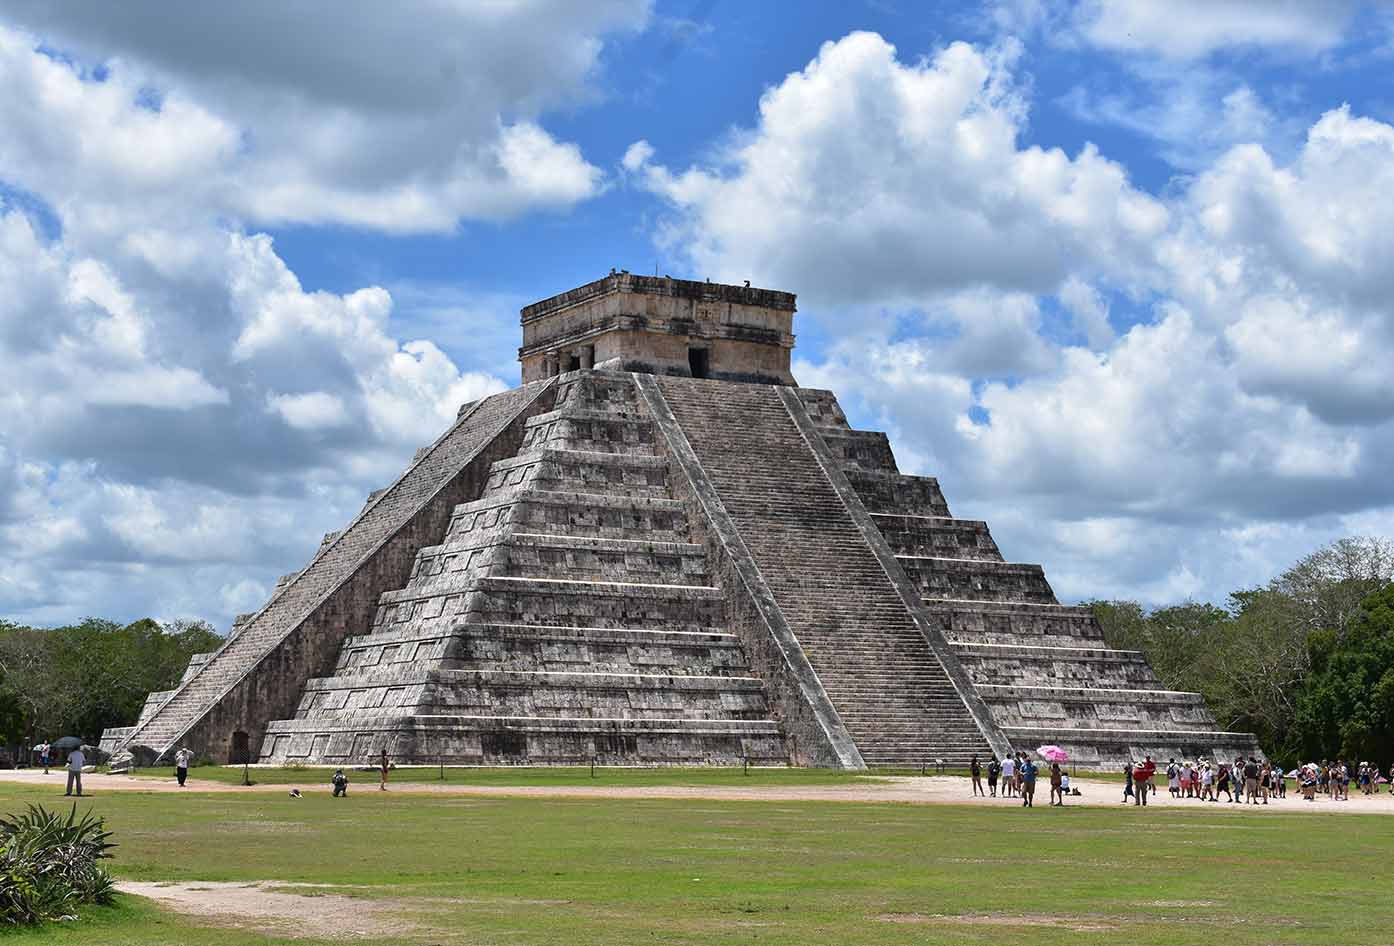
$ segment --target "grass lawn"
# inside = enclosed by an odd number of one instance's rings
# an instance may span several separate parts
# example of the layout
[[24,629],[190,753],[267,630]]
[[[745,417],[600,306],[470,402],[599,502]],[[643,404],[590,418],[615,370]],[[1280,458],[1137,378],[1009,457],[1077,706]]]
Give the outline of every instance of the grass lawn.
[[[120,842],[111,867],[122,879],[177,882],[260,881],[323,885],[307,892],[376,910],[392,923],[392,935],[314,937],[315,923],[306,919],[301,944],[350,941],[430,944],[743,943],[803,944],[984,943],[1160,944],[1221,942],[1228,946],[1292,943],[1388,944],[1394,924],[1388,857],[1394,846],[1394,818],[1382,816],[1117,809],[920,806],[877,804],[451,797],[358,790],[340,801],[319,792],[297,800],[278,793],[111,793],[90,799]],[[4,935],[5,944],[242,944],[290,941],[245,928],[248,916],[198,919],[167,912],[125,896],[117,908],[91,910],[80,922]],[[50,789],[0,783],[0,810],[11,811],[29,801],[61,802]],[[767,776],[821,778],[826,772]]]

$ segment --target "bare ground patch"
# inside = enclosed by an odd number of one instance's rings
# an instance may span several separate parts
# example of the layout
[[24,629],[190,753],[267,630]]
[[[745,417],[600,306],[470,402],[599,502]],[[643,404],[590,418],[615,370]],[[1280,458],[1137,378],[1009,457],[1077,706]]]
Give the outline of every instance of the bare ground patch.
[[876,915],[871,918],[884,922],[907,924],[938,924],[968,926],[1036,927],[1077,932],[1101,932],[1122,929],[1123,922],[1121,918],[1094,915],[1022,914],[991,913],[983,914],[953,914],[885,913]]
[[176,883],[122,881],[117,884],[118,891],[150,899],[171,911],[209,921],[213,925],[293,937],[314,937],[318,938],[399,936],[417,929],[417,925],[402,918],[403,902],[394,900],[368,899],[325,893],[301,894],[288,892],[287,886],[273,882],[260,883],[196,882]]

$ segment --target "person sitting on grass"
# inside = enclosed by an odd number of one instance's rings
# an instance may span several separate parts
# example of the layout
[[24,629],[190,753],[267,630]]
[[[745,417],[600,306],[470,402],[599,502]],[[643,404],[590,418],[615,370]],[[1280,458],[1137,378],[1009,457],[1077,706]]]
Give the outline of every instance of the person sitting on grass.
[[332,777],[333,797],[346,797],[348,780],[342,768],[338,768]]

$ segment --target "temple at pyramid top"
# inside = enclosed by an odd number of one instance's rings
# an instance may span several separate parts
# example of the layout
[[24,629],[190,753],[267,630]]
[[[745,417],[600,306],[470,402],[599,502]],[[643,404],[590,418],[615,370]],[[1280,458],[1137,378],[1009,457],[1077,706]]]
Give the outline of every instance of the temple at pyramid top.
[[522,308],[523,344],[519,351],[523,384],[579,369],[604,369],[733,381],[795,385],[790,369],[796,294],[752,287],[637,275],[621,271]]

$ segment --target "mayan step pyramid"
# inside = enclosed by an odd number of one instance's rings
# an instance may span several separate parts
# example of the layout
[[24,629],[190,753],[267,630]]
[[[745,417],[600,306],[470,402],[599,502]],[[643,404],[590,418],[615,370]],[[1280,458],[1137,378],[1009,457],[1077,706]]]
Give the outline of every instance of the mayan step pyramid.
[[134,726],[108,732],[103,742],[123,755],[165,756],[184,744],[217,760],[361,764],[385,750],[399,762],[470,764],[690,764],[785,763],[846,767],[951,764],[1054,742],[1083,766],[1107,766],[1133,758],[1257,753],[1252,735],[1220,731],[1198,694],[1163,690],[1140,653],[1109,649],[1090,611],[1059,604],[1040,566],[1006,563],[984,522],[954,518],[935,478],[901,474],[885,434],[851,429],[832,392],[799,388],[789,371],[795,296],[783,292],[618,273],[523,309],[522,387],[462,407],[455,424],[341,531],[326,536],[305,569],[285,577],[262,610],[239,618],[222,649],[198,659],[175,690],[152,695]]

